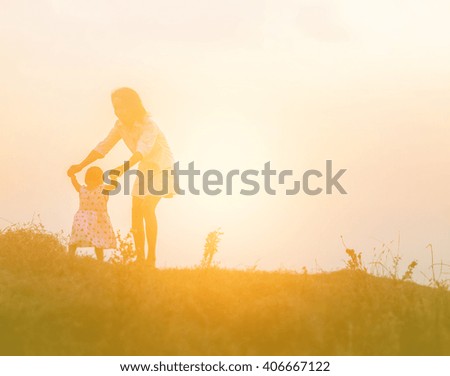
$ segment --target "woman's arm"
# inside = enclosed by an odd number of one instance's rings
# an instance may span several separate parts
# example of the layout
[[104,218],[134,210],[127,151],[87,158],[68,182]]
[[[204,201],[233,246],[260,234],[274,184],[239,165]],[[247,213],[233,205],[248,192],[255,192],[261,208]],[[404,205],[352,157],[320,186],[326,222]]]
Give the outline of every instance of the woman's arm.
[[159,130],[154,123],[150,121],[146,126],[137,143],[136,150],[129,160],[124,162],[124,164],[120,166],[115,169],[120,174],[117,176],[120,176],[126,171],[139,162],[146,156],[150,154],[156,142],[158,135]]
[[84,168],[98,159],[103,158],[117,143],[121,139],[121,135],[117,125],[117,123],[111,130],[104,140],[99,143],[80,164],[73,165],[68,169],[67,173],[69,176],[76,173],[80,172]]
[[119,177],[124,174],[124,172],[128,170],[143,159],[143,155],[139,152],[135,152],[130,158],[129,160],[124,162],[124,164],[119,166],[112,170],[110,171],[117,171],[118,173],[113,174],[118,177]]
[[103,155],[97,151],[96,150],[92,150],[84,160],[79,164],[73,165],[68,169],[67,174],[68,176],[72,178],[72,174],[73,175],[79,172],[84,168],[95,161],[101,158],[103,158]]

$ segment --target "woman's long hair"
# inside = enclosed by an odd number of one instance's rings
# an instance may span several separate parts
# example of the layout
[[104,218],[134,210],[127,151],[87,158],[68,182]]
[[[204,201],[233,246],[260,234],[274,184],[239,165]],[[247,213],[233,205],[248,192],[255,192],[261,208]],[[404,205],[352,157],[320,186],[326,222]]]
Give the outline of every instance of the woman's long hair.
[[122,87],[113,91],[111,95],[112,99],[116,98],[120,98],[121,102],[122,100],[129,110],[131,112],[134,114],[136,119],[141,119],[148,114],[147,110],[145,108],[142,103],[141,99],[136,91],[130,88],[126,87]]

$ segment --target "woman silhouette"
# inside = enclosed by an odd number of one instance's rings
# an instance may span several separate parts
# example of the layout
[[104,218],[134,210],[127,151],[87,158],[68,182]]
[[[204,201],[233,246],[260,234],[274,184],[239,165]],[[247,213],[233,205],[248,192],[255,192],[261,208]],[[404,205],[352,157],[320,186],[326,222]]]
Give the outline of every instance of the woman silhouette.
[[71,166],[67,172],[69,176],[78,172],[98,159],[102,158],[122,139],[133,154],[128,161],[115,169],[120,177],[127,170],[139,162],[139,172],[134,185],[132,195],[132,228],[138,261],[145,261],[145,235],[147,239],[148,248],[147,263],[150,267],[155,267],[156,254],[157,224],[155,209],[161,197],[172,197],[174,192],[170,171],[173,167],[173,157],[165,137],[144,107],[138,94],[132,89],[124,87],[116,90],[111,95],[114,111],[118,119],[106,138],[97,145],[81,163]]

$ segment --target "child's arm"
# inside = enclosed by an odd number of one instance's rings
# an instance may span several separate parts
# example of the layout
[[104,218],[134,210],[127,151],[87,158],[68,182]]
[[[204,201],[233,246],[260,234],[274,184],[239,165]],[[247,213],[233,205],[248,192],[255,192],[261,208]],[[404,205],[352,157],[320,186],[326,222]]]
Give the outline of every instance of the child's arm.
[[118,184],[114,185],[115,184],[105,184],[101,187],[103,187],[102,193],[106,195],[109,195],[118,188]]
[[117,180],[120,175],[120,171],[115,170],[111,170],[108,176],[104,177],[104,182],[107,183],[102,185],[103,188],[102,193],[109,196],[109,195],[117,193],[118,192],[113,192],[119,189],[120,192],[120,184]]
[[103,187],[103,189],[102,193],[105,194],[109,195],[111,191],[115,190],[117,187],[113,185],[104,184]]
[[72,184],[77,192],[80,192],[81,185],[79,183],[76,178],[74,174],[72,175],[70,175],[71,180]]

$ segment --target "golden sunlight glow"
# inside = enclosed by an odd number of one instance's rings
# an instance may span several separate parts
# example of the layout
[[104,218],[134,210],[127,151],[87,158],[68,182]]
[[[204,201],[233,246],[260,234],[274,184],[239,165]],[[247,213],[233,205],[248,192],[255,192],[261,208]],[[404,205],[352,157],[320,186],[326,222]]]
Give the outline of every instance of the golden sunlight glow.
[[[349,195],[305,196],[186,196],[162,201],[157,209],[159,222],[158,259],[162,266],[198,264],[205,235],[219,226],[224,232],[222,247],[217,256],[225,266],[257,265],[267,269],[282,267],[297,269],[304,265],[334,268],[342,264],[340,235],[355,248],[371,249],[402,234],[402,246],[410,258],[423,259],[426,244],[433,243],[438,254],[450,246],[448,190],[449,108],[450,27],[447,21],[450,5],[447,1],[425,2],[380,1],[369,4],[358,1],[270,1],[204,3],[204,14],[181,0],[168,3],[144,1],[133,7],[107,1],[71,3],[53,1],[3,4],[1,19],[2,138],[0,153],[5,163],[0,201],[2,224],[27,220],[36,212],[51,229],[68,231],[78,204],[64,171],[84,156],[110,131],[115,119],[109,96],[113,89],[125,85],[136,89],[166,136],[176,159],[184,166],[192,160],[200,170],[261,169],[268,160],[278,169],[322,169],[326,159],[332,159],[336,168],[347,168],[343,181]],[[113,227],[127,232],[130,228],[130,198],[119,196],[110,199],[109,206]],[[104,169],[113,168],[131,155],[121,143],[98,165]]]

